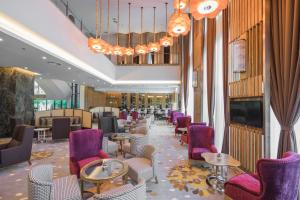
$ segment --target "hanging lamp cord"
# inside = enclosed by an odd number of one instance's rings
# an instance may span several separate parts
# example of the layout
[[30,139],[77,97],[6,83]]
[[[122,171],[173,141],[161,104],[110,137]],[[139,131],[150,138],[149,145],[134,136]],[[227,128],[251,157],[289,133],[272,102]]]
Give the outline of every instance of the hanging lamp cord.
[[143,7],[141,7],[141,29],[140,40],[140,44],[142,44],[142,40],[143,26]]
[[98,30],[98,1],[100,0],[96,0],[96,28],[95,26],[96,32],[96,40],[98,37],[98,33],[99,35]]
[[156,29],[155,31],[156,23],[156,19],[155,21],[156,17],[156,7],[152,7],[154,8],[154,18],[153,23],[154,21],[153,26],[153,30],[154,38],[153,36],[154,43],[156,40],[156,31],[155,33]]
[[168,12],[167,8],[168,4],[166,1],[165,5],[166,17],[165,21],[166,29],[166,37],[168,34],[167,28],[168,24]]
[[102,36],[102,30],[103,32],[102,27],[102,0],[100,0],[100,39]]
[[128,29],[129,27],[128,41],[128,46],[131,47],[131,25],[130,27],[131,23],[131,3],[128,3],[129,7],[129,25]]
[[106,20],[108,20],[107,24],[108,34],[108,40],[110,43],[110,0],[108,0],[108,19]]
[[117,45],[119,45],[119,23],[120,19],[119,16],[119,4],[120,0],[118,0],[118,17],[117,30]]

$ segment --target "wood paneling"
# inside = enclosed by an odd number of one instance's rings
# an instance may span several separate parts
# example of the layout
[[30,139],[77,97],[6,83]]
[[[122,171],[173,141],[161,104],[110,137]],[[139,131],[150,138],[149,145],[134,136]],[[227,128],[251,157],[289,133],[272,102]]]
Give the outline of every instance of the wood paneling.
[[86,87],[85,90],[85,95],[84,93],[85,99],[85,109],[88,110],[93,107],[106,106],[106,94],[102,92],[95,91],[94,88],[88,87]]

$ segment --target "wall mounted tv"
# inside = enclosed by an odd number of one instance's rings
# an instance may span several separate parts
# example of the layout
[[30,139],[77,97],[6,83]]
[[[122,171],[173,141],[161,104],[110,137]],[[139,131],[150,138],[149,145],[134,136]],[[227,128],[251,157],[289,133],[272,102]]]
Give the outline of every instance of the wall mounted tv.
[[235,100],[231,100],[230,103],[230,117],[231,123],[237,123],[255,127],[262,128],[263,126],[263,106],[262,101],[258,100],[241,101]]

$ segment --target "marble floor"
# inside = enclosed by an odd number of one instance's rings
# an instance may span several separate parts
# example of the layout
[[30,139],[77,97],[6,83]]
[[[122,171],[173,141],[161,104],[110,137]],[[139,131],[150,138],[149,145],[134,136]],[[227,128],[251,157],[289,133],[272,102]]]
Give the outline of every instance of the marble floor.
[[[174,127],[169,126],[162,122],[157,122],[150,128],[150,143],[154,145],[157,148],[159,161],[158,162],[159,166],[158,173],[159,184],[154,183],[154,181],[147,182],[147,199],[152,200],[166,200],[203,199],[208,200],[227,199],[223,194],[215,191],[208,187],[205,182],[205,175],[209,172],[205,169],[197,168],[189,168],[186,163],[187,159],[187,145],[180,145],[178,140],[174,135]],[[0,200],[24,200],[28,199],[27,194],[27,176],[31,166],[26,162],[0,169]],[[45,151],[50,155],[46,155],[43,159],[36,158],[32,160],[32,166],[45,163],[54,165],[54,178],[69,175],[68,161],[69,157],[68,142],[64,142],[37,144],[33,144],[33,152]],[[229,174],[238,173],[238,169],[230,169]],[[119,180],[108,184],[120,184]],[[120,155],[118,159],[123,159]]]

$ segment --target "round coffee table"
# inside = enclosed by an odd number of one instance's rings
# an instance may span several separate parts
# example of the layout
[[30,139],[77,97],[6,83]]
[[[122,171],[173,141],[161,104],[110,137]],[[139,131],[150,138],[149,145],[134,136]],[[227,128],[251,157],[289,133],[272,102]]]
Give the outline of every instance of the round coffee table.
[[[208,153],[204,153],[201,155],[205,160],[205,161],[213,166],[213,172],[209,175],[207,176],[206,181],[209,186],[212,187],[218,191],[223,192],[224,192],[224,184],[227,179],[227,167],[229,166],[234,167],[238,167],[240,166],[240,162],[236,160],[231,156],[227,154],[219,153],[214,153],[206,152]],[[211,182],[215,181],[214,182],[214,183]]]
[[128,165],[125,163],[117,159],[99,159],[87,164],[81,169],[80,174],[81,188],[81,192],[85,191],[84,190],[84,182],[89,182],[95,184],[97,188],[97,194],[99,194],[101,185],[102,184],[107,181],[110,181],[114,179],[119,177],[123,177],[123,179],[125,182],[127,181]]
[[130,134],[128,133],[117,133],[113,135],[112,138],[113,141],[119,141],[120,145],[120,152],[123,153],[123,142],[124,144],[125,140],[130,139]]

